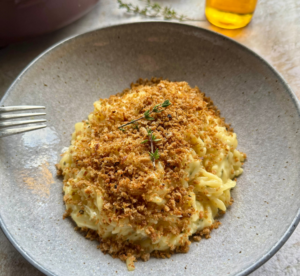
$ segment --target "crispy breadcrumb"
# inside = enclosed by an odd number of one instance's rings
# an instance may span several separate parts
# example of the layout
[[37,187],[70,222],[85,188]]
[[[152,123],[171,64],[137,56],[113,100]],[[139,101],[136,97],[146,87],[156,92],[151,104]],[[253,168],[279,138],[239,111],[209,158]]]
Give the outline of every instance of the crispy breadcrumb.
[[[190,180],[190,175],[186,174],[188,164],[186,157],[194,150],[199,156],[199,160],[207,172],[216,174],[213,160],[220,149],[227,153],[232,149],[217,136],[216,126],[226,128],[228,136],[233,135],[233,129],[220,117],[220,113],[209,98],[196,87],[192,88],[185,82],[171,82],[160,79],[154,78],[150,80],[139,80],[121,93],[101,100],[101,110],[96,108],[90,120],[84,121],[84,130],[75,132],[73,137],[78,137],[71,152],[72,156],[71,165],[66,167],[57,164],[57,172],[64,175],[64,185],[75,190],[84,191],[85,196],[65,194],[64,198],[65,204],[80,206],[78,217],[84,215],[87,200],[94,200],[93,195],[99,193],[103,202],[102,212],[107,219],[102,221],[103,225],[121,225],[126,220],[135,231],[144,231],[148,238],[153,244],[163,237],[182,234],[186,237],[175,246],[171,245],[167,250],[154,250],[150,252],[138,243],[115,235],[103,237],[101,232],[81,227],[81,231],[86,232],[86,237],[100,242],[99,247],[103,253],[107,253],[126,262],[129,270],[133,270],[135,261],[140,258],[145,261],[149,260],[150,255],[159,258],[168,258],[175,252],[185,253],[189,251],[190,240],[200,241],[202,237],[209,238],[212,230],[218,228],[221,223],[212,220],[211,225],[191,235],[190,222],[192,216],[197,215],[198,219],[207,219],[207,212],[198,212],[192,204],[191,196],[197,183]],[[153,121],[140,120],[137,127],[131,125],[124,127],[124,131],[120,131],[119,126],[136,119],[168,98],[172,104],[158,113],[152,113]],[[147,128],[151,129],[159,141],[154,144],[159,153],[159,159],[155,161],[157,169],[153,167],[149,154],[149,145],[141,142],[148,138]],[[196,195],[198,201],[204,204],[209,202],[207,189]],[[199,138],[206,143],[207,153],[195,138]],[[85,172],[82,178],[74,178],[83,168]],[[176,223],[169,223],[170,216],[176,217]],[[132,96],[130,101],[122,100],[128,95]],[[67,210],[63,217],[71,215],[71,210]],[[144,97],[135,97],[140,93],[145,93]],[[163,200],[164,204],[159,204],[154,200]],[[232,204],[233,200],[225,202],[227,206]],[[183,180],[190,184],[183,186]]]

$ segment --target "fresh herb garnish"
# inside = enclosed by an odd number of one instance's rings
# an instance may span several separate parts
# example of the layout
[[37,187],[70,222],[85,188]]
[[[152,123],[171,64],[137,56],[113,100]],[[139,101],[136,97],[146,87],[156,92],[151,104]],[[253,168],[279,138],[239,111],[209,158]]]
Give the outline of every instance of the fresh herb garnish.
[[[126,130],[122,127],[124,127],[128,125],[133,124],[133,128],[139,130],[139,126],[136,122],[142,119],[145,119],[150,121],[155,120],[154,118],[149,115],[152,113],[159,113],[163,111],[163,108],[165,108],[171,105],[171,103],[169,100],[165,100],[163,103],[155,105],[152,110],[147,110],[142,117],[141,117],[118,127],[119,129],[120,130],[124,132]],[[151,152],[149,152],[150,157],[153,164],[154,169],[156,168],[155,165],[155,160],[157,160],[160,156],[157,148],[154,152],[154,147],[153,143],[161,141],[161,139],[159,139],[154,135],[152,130],[151,129],[147,129],[147,133],[149,138],[141,142],[141,144],[146,144],[144,143],[150,142],[151,150]]]
[[139,126],[138,123],[133,123],[133,127],[132,125],[133,129],[135,129],[139,130]]
[[154,135],[152,130],[151,129],[147,129],[147,133],[149,138],[149,140],[144,140],[142,143],[150,142],[151,150],[151,152],[148,152],[150,156],[151,160],[153,164],[154,169],[156,168],[155,165],[155,159],[156,161],[159,157],[159,153],[157,148],[154,152],[154,147],[153,143],[156,142],[160,141],[162,139],[157,139],[155,135]]
[[155,152],[148,152],[151,158],[152,162],[154,162],[154,168],[155,166],[155,160],[159,159],[160,155],[159,154],[158,149],[156,149]]
[[[169,100],[165,100],[162,104],[155,105],[151,111],[149,110],[146,111],[143,116],[130,122],[129,122],[118,127],[121,131],[125,131],[124,127],[128,125],[133,124],[138,121],[142,119],[145,119],[151,121],[155,119],[149,115],[154,112],[155,113],[159,113],[163,111],[162,108],[166,108],[167,107],[171,104]],[[137,128],[138,130],[138,125]]]
[[[151,136],[151,138],[153,142],[157,142],[162,140],[161,139],[157,139],[157,138],[153,133],[151,129],[147,129],[148,136],[152,135]],[[142,142],[140,143],[143,144],[147,142],[149,142],[148,138],[147,140],[145,140]]]
[[150,116],[150,112],[151,114],[150,110],[148,110],[144,113],[144,117],[145,119],[151,121],[149,120],[154,120],[154,118]]
[[164,104],[163,102],[161,106],[164,107],[164,108],[170,106],[168,105],[172,105],[171,104],[169,100],[166,100],[165,102],[164,100]]

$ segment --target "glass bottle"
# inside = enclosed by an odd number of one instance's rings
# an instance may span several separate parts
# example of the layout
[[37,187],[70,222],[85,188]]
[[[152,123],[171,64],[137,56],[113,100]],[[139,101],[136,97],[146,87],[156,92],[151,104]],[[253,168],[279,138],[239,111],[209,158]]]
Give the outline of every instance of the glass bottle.
[[206,4],[205,13],[207,18],[209,22],[216,26],[227,29],[234,29],[241,28],[247,25],[251,20],[258,0],[206,0]]

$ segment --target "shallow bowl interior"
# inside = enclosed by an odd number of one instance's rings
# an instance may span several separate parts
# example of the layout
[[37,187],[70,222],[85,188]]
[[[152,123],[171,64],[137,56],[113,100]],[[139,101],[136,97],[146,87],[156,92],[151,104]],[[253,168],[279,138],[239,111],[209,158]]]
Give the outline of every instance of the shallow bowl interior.
[[62,148],[69,145],[75,123],[85,118],[93,109],[93,102],[121,91],[138,78],[164,77],[174,81],[186,81],[199,88],[211,97],[228,123],[232,123],[239,140],[239,149],[248,155],[243,174],[233,192],[234,204],[221,220],[222,226],[212,233],[211,239],[192,244],[189,253],[173,255],[170,259],[160,260],[152,259],[148,262],[137,262],[134,275],[180,275],[186,273],[190,275],[244,275],[269,258],[288,237],[297,224],[300,201],[299,177],[300,171],[300,131],[299,109],[294,97],[280,76],[266,63],[251,51],[224,37],[202,29],[178,24],[164,23],[141,23],[106,28],[82,35],[62,43],[43,55],[27,68],[12,86],[1,103],[5,105],[33,104],[46,106],[48,125],[45,129],[0,139],[0,211],[2,228],[21,253],[30,261],[48,275],[133,275],[119,259],[113,259],[96,248],[97,244],[86,239],[73,229],[75,225],[70,219],[62,220],[64,210],[61,179],[57,177],[54,165],[58,161]]

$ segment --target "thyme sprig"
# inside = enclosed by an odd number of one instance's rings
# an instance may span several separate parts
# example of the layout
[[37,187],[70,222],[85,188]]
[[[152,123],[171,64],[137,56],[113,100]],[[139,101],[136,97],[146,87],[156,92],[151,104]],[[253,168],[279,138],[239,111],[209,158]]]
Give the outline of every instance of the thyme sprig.
[[[155,135],[153,133],[151,129],[147,129],[148,136],[151,135],[151,138],[153,142],[157,142],[162,140],[161,139],[157,139]],[[148,138],[146,141],[145,139],[142,143],[141,141],[141,144],[145,144],[145,143],[149,142]]]
[[151,152],[148,152],[150,156],[154,169],[156,168],[155,165],[155,160],[159,159],[160,155],[159,154],[158,147],[154,152],[154,144],[152,143],[160,141],[162,139],[157,139],[155,135],[154,135],[152,130],[151,129],[147,129],[147,133],[149,138],[149,140],[144,140],[142,143],[150,142],[151,150]]
[[[155,120],[154,118],[149,115],[152,113],[158,113],[162,112],[164,108],[168,107],[172,103],[168,100],[165,100],[163,103],[155,105],[150,111],[150,109],[145,112],[143,116],[137,119],[131,121],[118,127],[118,129],[124,132],[126,131],[124,130],[126,129],[122,128],[128,125],[133,124],[132,128],[139,130],[139,126],[137,122],[138,121],[142,119],[145,119],[150,121]],[[157,142],[161,141],[161,139],[159,139],[154,135],[152,130],[147,128],[147,134],[149,138],[140,143],[142,144],[146,144],[145,143],[149,142],[151,147],[151,152],[148,152],[150,156],[154,169],[156,168],[155,165],[155,160],[159,159],[160,156],[157,147],[155,151],[154,150],[154,143]]]
[[170,7],[164,6],[166,7],[163,7],[157,3],[153,3],[149,0],[139,0],[145,2],[145,6],[146,7],[142,8],[137,5],[133,5],[132,3],[125,4],[122,0],[118,0],[119,6],[119,8],[125,8],[127,13],[140,15],[143,16],[153,18],[159,17],[163,17],[164,19],[169,20],[173,19],[181,21],[200,21],[202,20],[189,18],[188,16],[182,14],[178,14],[175,10]]
[[153,163],[154,169],[155,167],[155,160],[159,159],[160,155],[159,154],[158,149],[156,149],[155,152],[148,152],[150,156]]
[[163,111],[162,107],[163,108],[165,108],[172,104],[168,101],[170,100],[166,100],[161,104],[155,105],[152,110],[147,110],[142,117],[139,118],[131,121],[118,127],[119,129],[120,130],[124,132],[126,130],[122,127],[124,127],[128,125],[133,124],[138,121],[142,119],[145,119],[151,121],[155,119],[149,115],[154,112],[155,113],[159,113]]

